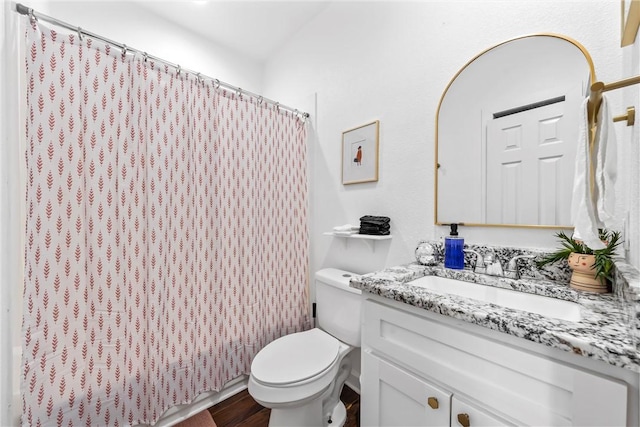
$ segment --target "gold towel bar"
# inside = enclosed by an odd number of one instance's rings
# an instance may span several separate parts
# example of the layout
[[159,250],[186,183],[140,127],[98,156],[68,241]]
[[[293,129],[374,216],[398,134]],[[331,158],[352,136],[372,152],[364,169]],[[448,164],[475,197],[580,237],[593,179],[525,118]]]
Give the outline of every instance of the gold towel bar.
[[627,109],[627,113],[622,115],[614,116],[613,119],[614,122],[625,121],[626,119],[627,125],[628,126],[633,126],[635,122],[635,108],[633,107],[628,107]]
[[[618,89],[632,85],[639,84],[640,82],[640,75],[628,78],[606,84],[600,81],[597,81],[591,84],[588,106],[588,118],[591,128],[597,125],[597,115],[602,99],[602,93],[608,91]],[[619,119],[613,121],[618,121],[627,119],[626,114],[623,118],[615,117]],[[635,109],[634,112],[633,122],[635,118]]]

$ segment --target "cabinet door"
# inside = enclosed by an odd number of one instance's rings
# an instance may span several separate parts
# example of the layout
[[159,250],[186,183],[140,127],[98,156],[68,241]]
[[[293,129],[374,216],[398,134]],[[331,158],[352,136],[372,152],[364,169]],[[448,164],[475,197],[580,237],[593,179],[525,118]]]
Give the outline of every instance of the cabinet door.
[[489,413],[474,406],[456,396],[452,397],[451,410],[451,426],[462,427],[473,427],[484,426],[491,427],[511,425]]
[[363,352],[362,356],[361,397],[361,426],[448,426],[450,422],[450,408],[451,394],[440,389],[420,378],[398,367],[367,352]]

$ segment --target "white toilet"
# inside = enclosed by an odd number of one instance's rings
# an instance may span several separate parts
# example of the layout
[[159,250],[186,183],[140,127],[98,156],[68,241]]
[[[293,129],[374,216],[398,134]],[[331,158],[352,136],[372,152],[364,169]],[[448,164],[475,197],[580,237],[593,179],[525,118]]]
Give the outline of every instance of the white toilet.
[[354,348],[360,346],[361,338],[361,310],[360,291],[349,287],[350,277],[356,274],[330,268],[318,271],[315,276],[318,328],[285,336],[270,343],[257,354],[252,362],[248,388],[250,395],[260,404],[271,409],[269,426],[289,426],[294,427],[321,426],[342,427],[346,419],[346,410],[340,399],[342,388],[351,370],[351,359],[345,356]]

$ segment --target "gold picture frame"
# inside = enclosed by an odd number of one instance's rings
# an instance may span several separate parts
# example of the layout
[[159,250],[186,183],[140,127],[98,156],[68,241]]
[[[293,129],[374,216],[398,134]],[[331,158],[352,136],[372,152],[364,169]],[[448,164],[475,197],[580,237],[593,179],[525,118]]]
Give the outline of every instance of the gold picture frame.
[[637,35],[640,24],[640,0],[621,0],[621,47],[625,47],[634,43]]
[[377,120],[343,132],[342,137],[342,184],[344,185],[378,181],[378,157],[379,135],[379,121]]

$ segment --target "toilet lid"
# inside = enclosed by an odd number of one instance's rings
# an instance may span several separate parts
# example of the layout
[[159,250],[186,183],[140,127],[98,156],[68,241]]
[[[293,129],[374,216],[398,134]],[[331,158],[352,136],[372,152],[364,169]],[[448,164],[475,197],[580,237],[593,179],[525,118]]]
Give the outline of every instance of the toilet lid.
[[251,365],[251,372],[255,379],[263,383],[276,384],[282,385],[305,380],[318,374],[330,366],[337,359],[339,348],[339,340],[316,328],[305,332],[291,334],[280,338],[272,342],[258,352]]

